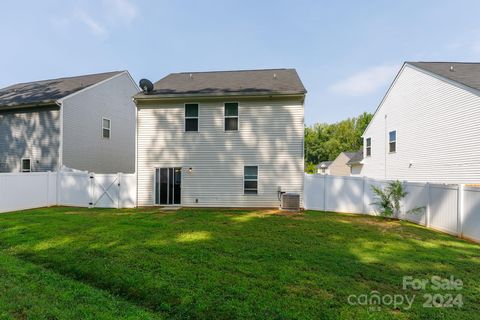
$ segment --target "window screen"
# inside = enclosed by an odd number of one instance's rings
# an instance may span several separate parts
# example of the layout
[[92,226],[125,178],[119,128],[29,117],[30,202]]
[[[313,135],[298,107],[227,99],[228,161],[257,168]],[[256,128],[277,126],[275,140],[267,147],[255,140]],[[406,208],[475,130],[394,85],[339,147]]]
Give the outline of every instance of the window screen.
[[198,124],[199,108],[198,104],[185,104],[185,131],[198,131]]
[[256,166],[245,166],[244,169],[244,194],[258,194],[258,167]]
[[238,129],[238,103],[226,103],[224,104],[225,124],[225,131],[237,131]]

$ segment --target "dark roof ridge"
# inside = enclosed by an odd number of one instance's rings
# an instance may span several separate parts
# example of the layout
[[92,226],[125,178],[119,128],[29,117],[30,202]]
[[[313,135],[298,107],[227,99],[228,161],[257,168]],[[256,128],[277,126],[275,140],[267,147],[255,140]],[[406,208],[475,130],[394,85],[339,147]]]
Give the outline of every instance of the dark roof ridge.
[[21,82],[10,85],[6,87],[0,88],[0,90],[5,90],[13,86],[23,85],[49,81],[55,81],[66,80],[76,78],[91,76],[97,76],[111,73],[114,74],[119,74],[127,71],[125,70],[116,70],[118,71],[101,72],[99,73],[85,74],[77,76],[72,76],[56,78],[46,79],[31,81]]

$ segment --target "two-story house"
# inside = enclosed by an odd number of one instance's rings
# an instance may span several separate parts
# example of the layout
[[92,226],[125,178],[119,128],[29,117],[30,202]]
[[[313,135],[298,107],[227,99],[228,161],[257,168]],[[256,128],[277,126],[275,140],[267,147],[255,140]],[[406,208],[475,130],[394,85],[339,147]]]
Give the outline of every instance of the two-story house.
[[0,90],[0,172],[25,172],[54,171],[66,166],[74,169],[91,171],[100,173],[135,172],[135,125],[136,109],[131,97],[140,91],[127,71],[112,72],[16,84]]
[[137,154],[138,206],[156,205],[212,206],[231,207],[279,207],[279,191],[302,194],[304,173],[303,148],[305,89],[294,68],[265,70],[176,73],[169,75],[155,83],[152,91],[138,94],[134,97],[137,107]]
[[406,62],[400,70],[379,106],[372,120],[364,133],[364,145],[361,175],[374,178],[447,183],[480,183],[480,63],[434,62]]

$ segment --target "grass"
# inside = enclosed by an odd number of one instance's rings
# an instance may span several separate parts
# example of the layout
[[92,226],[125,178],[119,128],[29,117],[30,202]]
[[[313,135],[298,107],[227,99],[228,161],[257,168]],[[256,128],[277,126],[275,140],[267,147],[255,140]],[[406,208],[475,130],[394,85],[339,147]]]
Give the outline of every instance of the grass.
[[[272,211],[260,210],[186,209],[175,212],[161,212],[157,209],[114,210],[66,208],[59,207],[0,214],[0,318],[13,319],[186,319],[237,319],[241,318],[302,319],[477,319],[480,312],[480,246],[408,223],[366,216],[308,211],[300,215],[281,215]],[[402,277],[429,278],[435,275],[446,278],[452,275],[463,281],[463,289],[453,294],[462,293],[464,305],[460,308],[422,308],[423,294],[430,292],[445,294],[453,292],[402,290]],[[348,296],[370,294],[374,289],[382,295],[389,294],[417,295],[410,310],[386,305],[373,309],[363,305],[349,305]]]

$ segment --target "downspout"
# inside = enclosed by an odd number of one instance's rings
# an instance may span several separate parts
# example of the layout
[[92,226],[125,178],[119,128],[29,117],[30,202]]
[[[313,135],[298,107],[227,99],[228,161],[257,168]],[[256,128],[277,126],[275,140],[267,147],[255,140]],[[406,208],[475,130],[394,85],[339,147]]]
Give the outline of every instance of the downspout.
[[58,100],[54,102],[60,107],[60,117],[59,121],[60,121],[59,127],[60,127],[59,141],[59,145],[57,165],[57,170],[55,171],[59,172],[63,165],[63,135],[64,131],[63,127],[64,113],[63,101]]
[[138,201],[139,195],[138,197],[139,190],[138,167],[138,107],[136,102],[134,98],[132,98],[133,103],[134,101],[135,109],[135,169],[136,189],[136,196],[135,207],[138,207]]
[[387,151],[389,147],[388,143],[387,132],[387,115],[386,113],[384,117],[385,121],[384,138],[384,149],[385,147],[384,154],[384,178],[386,181],[387,177]]

